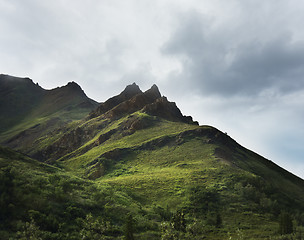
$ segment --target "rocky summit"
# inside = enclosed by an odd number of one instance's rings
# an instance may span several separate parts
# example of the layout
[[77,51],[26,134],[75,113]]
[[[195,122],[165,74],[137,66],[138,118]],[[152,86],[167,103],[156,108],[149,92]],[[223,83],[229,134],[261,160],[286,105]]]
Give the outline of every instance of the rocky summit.
[[89,99],[79,85],[74,82],[51,90],[45,90],[28,78],[18,78],[0,74],[0,106],[1,110],[0,153],[0,230],[2,239],[188,239],[300,239],[304,231],[304,181],[267,159],[243,147],[230,136],[211,126],[200,125],[189,116],[184,116],[175,103],[162,96],[156,84],[144,92],[134,83],[129,85],[119,94],[101,103]]

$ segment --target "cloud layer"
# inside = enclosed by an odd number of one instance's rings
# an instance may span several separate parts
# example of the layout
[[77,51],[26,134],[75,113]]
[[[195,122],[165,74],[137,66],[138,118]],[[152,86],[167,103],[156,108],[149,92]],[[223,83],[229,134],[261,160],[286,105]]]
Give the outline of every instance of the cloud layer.
[[187,0],[158,0],[154,1],[138,0],[117,1],[103,0],[89,0],[85,2],[78,0],[29,1],[15,0],[13,1],[0,1],[0,60],[1,72],[19,76],[28,76],[45,88],[53,88],[73,80],[81,85],[89,97],[102,101],[120,92],[128,83],[137,82],[144,91],[156,82],[165,96],[176,102],[184,114],[191,115],[202,124],[213,125],[226,132],[242,144],[267,157],[304,178],[303,124],[304,120],[304,34],[302,30],[304,5],[303,1],[272,0],[264,1],[246,0]]
[[[224,23],[216,23],[202,14],[195,11],[191,11],[180,16],[180,25],[174,32],[162,49],[163,54],[170,55],[180,58],[183,63],[183,70],[180,74],[176,76],[176,81],[183,82],[187,80],[187,84],[190,88],[194,86],[200,90],[203,94],[215,94],[223,96],[239,95],[258,95],[266,93],[275,93],[282,94],[303,89],[304,85],[304,40],[299,40],[295,41],[291,29],[276,31],[275,26],[277,25],[273,23],[273,36],[263,37],[263,33],[260,33],[257,25],[255,35],[249,27],[251,25],[244,18],[241,25],[231,29],[232,23],[226,19]],[[262,29],[271,16],[267,15],[259,27]],[[243,35],[253,35],[251,38],[246,37],[242,38]]]

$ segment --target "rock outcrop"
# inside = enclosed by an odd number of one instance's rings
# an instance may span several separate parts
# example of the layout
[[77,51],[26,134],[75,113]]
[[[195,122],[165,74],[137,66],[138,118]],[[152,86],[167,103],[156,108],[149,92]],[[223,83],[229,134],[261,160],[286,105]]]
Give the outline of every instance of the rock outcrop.
[[123,116],[123,115],[127,115],[133,113],[142,109],[147,105],[152,103],[156,101],[157,99],[161,97],[161,95],[156,85],[153,85],[150,89],[142,93],[140,93],[128,100],[123,102],[112,109],[106,113],[105,112],[105,117],[112,119],[112,120],[117,119]]
[[132,85],[128,85],[120,94],[109,99],[105,102],[100,104],[95,110],[90,113],[88,119],[91,119],[101,115],[112,109],[118,105],[130,99],[138,94],[141,94],[142,92],[139,87],[139,86],[134,83]]
[[157,100],[150,104],[146,105],[143,109],[144,112],[150,115],[156,116],[172,121],[179,121],[192,124],[198,124],[197,122],[193,122],[192,117],[188,116],[183,116],[180,110],[176,105],[174,102],[169,102],[166,97],[161,97],[157,99]]
[[193,122],[192,117],[184,116],[182,114],[174,102],[169,102],[166,97],[162,97],[157,86],[154,84],[148,91],[142,92],[134,82],[132,85],[128,85],[123,92],[116,96],[111,98],[105,102],[101,104],[97,109],[90,113],[89,119],[103,115],[106,118],[113,120],[118,119],[125,115],[131,114],[137,111],[141,110],[146,113],[150,115],[157,116],[166,119],[170,121],[179,121],[192,124],[198,124],[197,122]]

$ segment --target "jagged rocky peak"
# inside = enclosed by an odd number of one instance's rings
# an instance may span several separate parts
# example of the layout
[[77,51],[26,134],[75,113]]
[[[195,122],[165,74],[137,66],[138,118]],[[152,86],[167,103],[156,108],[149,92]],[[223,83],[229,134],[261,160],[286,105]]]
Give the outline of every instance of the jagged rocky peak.
[[69,82],[67,82],[69,83],[61,88],[63,88],[70,89],[68,90],[83,92],[82,88],[75,82],[73,81]]
[[122,103],[129,100],[130,99],[135,96],[142,93],[142,92],[139,87],[139,86],[134,83],[130,85],[129,85],[118,95],[110,98],[106,101],[100,104],[97,109],[96,109],[89,114],[89,119],[94,118],[103,114]]
[[89,115],[89,119],[99,116],[104,114],[104,117],[111,119],[117,119],[127,114],[131,114],[137,111],[142,110],[147,113],[151,115],[157,116],[171,121],[181,121],[181,122],[197,124],[197,122],[193,122],[191,117],[183,116],[181,112],[174,102],[169,102],[166,97],[162,97],[158,87],[154,84],[151,88],[144,92],[142,92],[138,86],[134,83],[129,85],[118,95],[109,99],[105,102],[99,105],[99,107]]
[[76,82],[72,81],[71,82],[67,82],[69,83],[65,86],[69,87],[76,88],[81,88]]
[[135,96],[137,94],[142,93],[142,92],[137,84],[134,82],[133,84],[127,85],[123,92],[119,95],[124,95],[124,97],[129,98]]
[[159,91],[158,87],[154,84],[151,88],[144,93],[145,95],[146,96],[151,99],[157,99],[161,97],[160,91]]
[[156,85],[150,89],[144,92],[141,92],[135,95],[131,98],[118,104],[105,114],[106,117],[112,119],[117,119],[127,114],[130,114],[140,110],[148,104],[150,104],[157,100],[157,99],[161,97],[161,96]]
[[70,98],[75,97],[80,97],[87,98],[86,94],[85,93],[81,87],[76,82],[73,81],[69,82],[66,85],[52,89],[46,91],[49,96],[56,96],[67,97],[69,96]]

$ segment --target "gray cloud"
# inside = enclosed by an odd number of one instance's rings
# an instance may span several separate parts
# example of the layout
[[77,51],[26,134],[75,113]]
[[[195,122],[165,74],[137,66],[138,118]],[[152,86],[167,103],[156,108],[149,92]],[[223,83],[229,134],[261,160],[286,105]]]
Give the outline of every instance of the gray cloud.
[[299,90],[299,88],[303,89],[304,85],[304,80],[302,77],[304,74],[304,42],[293,43],[290,36],[283,35],[278,39],[262,44],[251,44],[242,46],[236,50],[235,57],[230,66],[227,67],[226,72],[232,75],[229,80],[236,91],[243,91],[246,93],[258,93],[265,89],[272,88],[277,91],[282,92]]
[[294,41],[292,33],[287,31],[277,34],[274,38],[266,39],[245,39],[239,38],[238,31],[246,31],[246,25],[231,32],[225,30],[225,23],[221,26],[214,26],[214,23],[201,14],[192,11],[181,17],[180,25],[172,35],[162,49],[163,54],[175,56],[180,58],[183,65],[183,71],[176,77],[175,81],[187,81],[188,87],[200,89],[202,93],[206,94],[225,95],[233,95],[237,94],[246,95],[257,95],[264,91],[270,90],[277,93],[281,93],[303,89],[304,85],[304,80],[302,76],[304,75],[304,41]]

